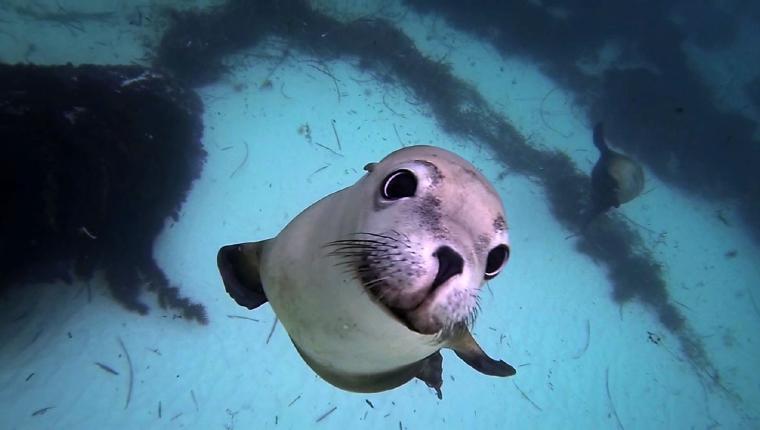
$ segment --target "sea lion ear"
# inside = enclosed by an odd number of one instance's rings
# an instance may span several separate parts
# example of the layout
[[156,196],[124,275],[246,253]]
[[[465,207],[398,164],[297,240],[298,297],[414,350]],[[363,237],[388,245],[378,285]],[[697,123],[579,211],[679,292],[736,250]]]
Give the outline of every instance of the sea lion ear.
[[471,334],[468,328],[464,328],[455,336],[449,340],[448,347],[455,351],[456,355],[466,363],[476,370],[486,375],[506,377],[515,375],[516,371],[512,366],[501,360],[494,360],[485,353]]
[[364,170],[368,172],[372,172],[377,164],[378,163],[372,162],[370,163],[369,163],[364,166]]
[[217,260],[218,267],[221,274],[226,291],[238,304],[249,309],[254,309],[268,301],[264,291],[259,272],[260,257],[264,246],[268,240],[258,242],[246,243],[224,246],[218,251]]

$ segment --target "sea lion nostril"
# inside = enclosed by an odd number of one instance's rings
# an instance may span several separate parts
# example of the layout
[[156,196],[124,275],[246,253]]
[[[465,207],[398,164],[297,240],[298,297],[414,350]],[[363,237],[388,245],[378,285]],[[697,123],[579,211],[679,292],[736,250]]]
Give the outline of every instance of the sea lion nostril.
[[433,255],[438,259],[439,263],[438,271],[432,286],[433,290],[447,281],[447,280],[456,275],[462,273],[464,262],[462,257],[458,253],[448,246],[442,246],[435,251]]

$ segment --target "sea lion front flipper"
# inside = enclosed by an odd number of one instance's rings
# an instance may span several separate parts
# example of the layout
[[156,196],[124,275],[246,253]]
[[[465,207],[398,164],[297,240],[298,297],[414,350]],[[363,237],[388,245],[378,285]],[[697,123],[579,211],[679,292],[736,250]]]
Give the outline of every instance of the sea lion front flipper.
[[439,350],[437,352],[422,360],[422,365],[418,371],[416,378],[420,379],[429,387],[434,389],[439,400],[442,399],[442,393],[441,389],[442,385],[442,356]]
[[227,293],[239,304],[249,309],[254,309],[268,301],[262,286],[259,270],[261,252],[266,241],[246,243],[224,246],[218,251],[217,262]]
[[460,333],[449,341],[448,347],[454,350],[457,356],[473,368],[481,373],[493,376],[512,376],[516,374],[516,370],[512,366],[501,360],[495,360],[487,355],[478,344],[467,328],[463,328]]

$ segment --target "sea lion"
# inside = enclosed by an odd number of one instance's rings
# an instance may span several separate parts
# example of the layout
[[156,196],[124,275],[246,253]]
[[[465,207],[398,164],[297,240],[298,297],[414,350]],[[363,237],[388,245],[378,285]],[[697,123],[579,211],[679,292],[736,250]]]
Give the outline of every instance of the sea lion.
[[238,304],[253,309],[268,301],[306,363],[325,380],[342,389],[357,392],[377,392],[395,388],[416,377],[432,387],[441,399],[442,348],[449,348],[473,368],[487,375],[510,376],[517,372],[511,365],[488,357],[469,332],[478,309],[477,294],[485,281],[498,275],[508,259],[510,251],[505,214],[499,194],[470,163],[449,151],[429,146],[414,146],[395,151],[379,162],[365,165],[366,174],[355,184],[319,200],[292,220],[274,239],[221,247],[216,261],[227,291]]
[[585,227],[599,215],[614,207],[616,208],[638,196],[644,188],[644,174],[641,165],[630,158],[609,148],[604,137],[603,123],[599,122],[594,128],[593,135],[593,142],[600,152],[600,156],[593,168],[591,178],[591,206],[586,216]]

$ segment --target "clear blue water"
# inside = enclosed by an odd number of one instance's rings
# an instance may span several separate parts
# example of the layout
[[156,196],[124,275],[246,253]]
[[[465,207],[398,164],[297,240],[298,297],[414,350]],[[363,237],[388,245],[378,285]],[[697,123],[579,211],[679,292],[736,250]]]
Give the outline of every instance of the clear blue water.
[[[522,26],[493,27],[490,17],[511,11],[473,6],[467,14],[453,6],[423,2],[313,2],[312,9],[338,22],[361,24],[377,18],[403,32],[423,57],[447,66],[448,73],[480,97],[489,112],[512,126],[531,150],[566,153],[569,165],[588,176],[597,158],[590,129],[597,120],[607,122],[611,147],[641,160],[647,180],[643,194],[607,215],[635,233],[634,251],[655,261],[666,286],[667,301],[685,321],[677,330],[664,324],[655,304],[639,299],[615,301],[615,273],[604,260],[582,251],[576,229],[556,215],[558,197],[551,192],[551,167],[517,165],[518,156],[449,124],[435,105],[396,69],[320,48],[319,39],[303,44],[273,30],[252,43],[227,50],[221,59],[225,72],[203,82],[186,84],[204,101],[202,145],[208,156],[176,219],[168,218],[153,244],[152,257],[183,296],[206,307],[208,325],[176,319],[177,312],[160,308],[150,291],[140,297],[151,309],[146,316],[129,311],[116,300],[102,273],[86,280],[23,283],[4,286],[0,313],[0,429],[91,428],[453,428],[760,428],[760,381],[755,372],[760,321],[760,235],[746,203],[758,194],[760,179],[749,175],[741,193],[732,188],[757,158],[760,79],[756,6],[674,3],[665,17],[656,10],[632,12],[631,25],[605,40],[610,26],[588,24],[577,39],[562,37],[563,26],[580,16],[612,17],[611,6],[594,11],[566,2],[525,2],[512,12],[551,18],[554,27]],[[500,193],[507,213],[512,255],[503,273],[481,290],[481,311],[472,331],[486,352],[517,367],[517,376],[504,379],[479,374],[444,349],[442,401],[419,380],[377,395],[342,392],[319,378],[301,359],[268,304],[249,312],[225,294],[215,261],[220,245],[272,238],[296,215],[322,197],[357,182],[366,165],[405,145],[434,145],[451,150],[476,165]],[[5,1],[0,4],[0,61],[7,64],[153,64],[161,38],[172,23],[169,8],[214,10],[211,4],[172,2]],[[647,70],[659,79],[649,87],[631,79],[626,99],[604,77],[607,70]],[[657,94],[692,83],[705,94],[683,93],[664,110]],[[668,136],[675,146],[652,149],[645,137]],[[651,51],[657,45],[677,47],[678,57]],[[327,44],[344,36],[326,30],[318,35]],[[678,43],[650,38],[679,33]],[[482,107],[463,104],[455,112],[482,111]]]

